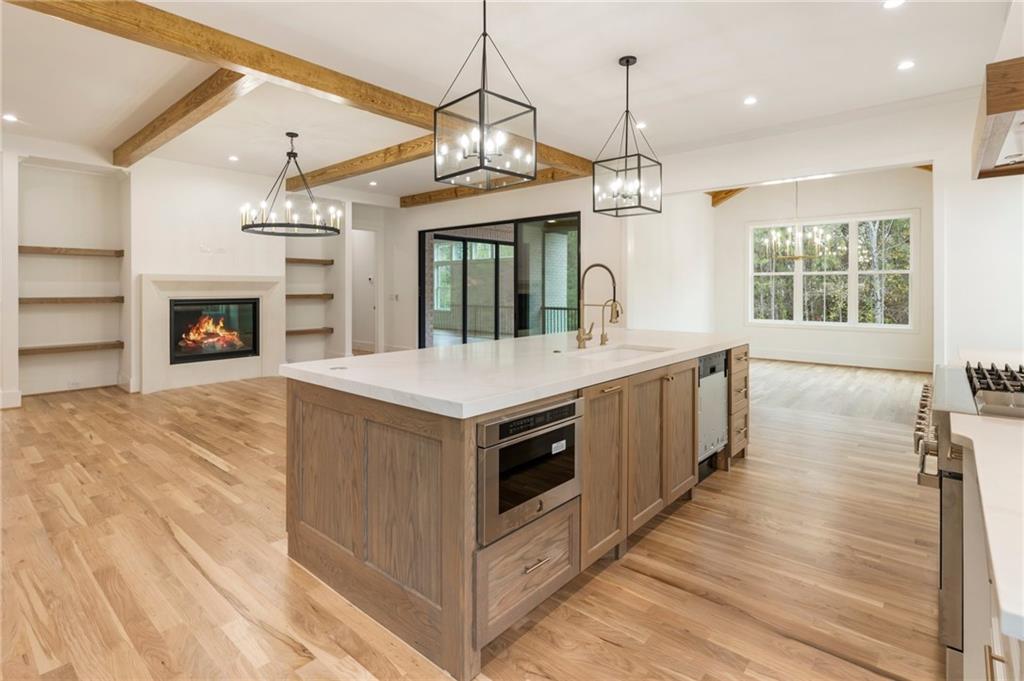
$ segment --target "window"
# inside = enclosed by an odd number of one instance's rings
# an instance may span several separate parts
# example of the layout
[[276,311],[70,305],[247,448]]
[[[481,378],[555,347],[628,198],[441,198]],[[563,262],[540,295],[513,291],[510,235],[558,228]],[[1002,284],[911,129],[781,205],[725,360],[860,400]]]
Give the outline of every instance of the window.
[[789,255],[795,253],[794,226],[780,226],[753,230],[753,318],[759,320],[791,320],[793,316],[794,284],[794,270],[795,262]]
[[893,326],[910,326],[912,221],[909,215],[793,221],[779,225],[753,227],[751,233],[751,317],[752,321]]
[[462,254],[462,242],[435,240],[434,245],[434,302],[433,309],[440,311],[452,311],[452,291],[453,261],[461,266]]
[[910,218],[888,218],[886,219],[862,220],[857,223],[858,237],[858,318],[861,323],[909,325],[910,279]]

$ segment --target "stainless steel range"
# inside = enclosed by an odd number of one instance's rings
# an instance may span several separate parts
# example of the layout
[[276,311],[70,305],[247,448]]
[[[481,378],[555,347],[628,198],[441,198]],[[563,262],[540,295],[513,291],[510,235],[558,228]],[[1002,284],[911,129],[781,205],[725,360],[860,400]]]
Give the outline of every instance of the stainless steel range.
[[[946,681],[963,681],[963,508],[962,449],[951,440],[950,413],[978,414],[1024,419],[1024,366],[1013,369],[1007,364],[1001,369],[992,364],[987,368],[980,364],[970,365],[962,366],[936,366],[933,386],[924,387],[914,437],[914,445],[919,457],[918,484],[940,489],[940,557],[939,618],[940,640],[946,648]],[[929,462],[933,457],[936,462],[932,473]]]

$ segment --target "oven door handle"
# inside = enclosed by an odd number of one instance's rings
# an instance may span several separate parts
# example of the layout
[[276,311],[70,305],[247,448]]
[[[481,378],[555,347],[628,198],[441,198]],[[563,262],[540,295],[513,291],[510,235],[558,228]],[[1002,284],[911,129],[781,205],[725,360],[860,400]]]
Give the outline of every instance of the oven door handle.
[[931,456],[937,458],[938,455],[937,448],[929,446],[929,440],[921,439],[918,444],[918,459],[917,484],[924,487],[939,488],[940,484],[940,476],[937,471],[935,474],[925,472],[927,457]]

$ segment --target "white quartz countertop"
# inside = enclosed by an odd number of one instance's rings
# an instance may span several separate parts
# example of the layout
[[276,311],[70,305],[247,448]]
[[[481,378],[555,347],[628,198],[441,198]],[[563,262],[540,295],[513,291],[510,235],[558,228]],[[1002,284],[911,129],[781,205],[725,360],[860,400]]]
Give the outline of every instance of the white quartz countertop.
[[1000,610],[1000,623],[1004,634],[1024,640],[1024,419],[990,417],[951,413],[951,426],[954,441],[972,450],[976,467],[991,569]]
[[464,419],[525,403],[745,344],[746,339],[720,334],[621,329],[609,329],[610,343],[600,347],[596,330],[587,350],[577,350],[574,332],[306,362],[280,365],[280,373],[288,378],[441,415]]

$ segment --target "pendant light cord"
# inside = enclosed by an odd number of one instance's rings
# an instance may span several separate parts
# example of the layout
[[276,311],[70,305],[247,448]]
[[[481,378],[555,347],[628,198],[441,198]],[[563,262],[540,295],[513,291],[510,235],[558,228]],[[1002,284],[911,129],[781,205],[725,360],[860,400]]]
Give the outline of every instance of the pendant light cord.
[[483,15],[482,32],[474,43],[456,74],[438,103],[439,107],[444,103],[478,46],[483,42],[482,55],[481,89],[486,90],[487,85],[486,72],[486,58],[487,42],[489,42],[501,60],[503,65],[524,98],[532,107],[532,102],[497,45],[487,31],[486,16],[486,0],[483,0]]

